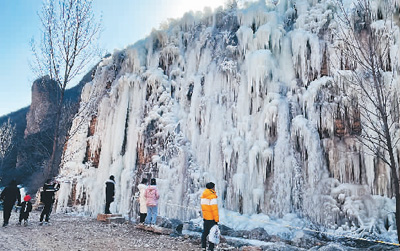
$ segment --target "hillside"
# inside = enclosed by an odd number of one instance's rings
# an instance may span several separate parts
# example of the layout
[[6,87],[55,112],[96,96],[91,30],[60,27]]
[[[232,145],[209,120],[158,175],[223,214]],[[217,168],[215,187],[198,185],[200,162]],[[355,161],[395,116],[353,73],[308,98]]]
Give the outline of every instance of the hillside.
[[[35,181],[37,173],[40,173],[42,168],[51,154],[53,129],[54,129],[54,111],[56,95],[56,85],[47,80],[42,83],[42,79],[38,79],[32,85],[32,104],[13,113],[0,117],[0,125],[6,122],[10,119],[11,124],[15,126],[15,131],[13,139],[13,146],[4,159],[3,166],[0,168],[1,178],[0,182],[1,186],[7,185],[11,179],[16,178],[18,182],[35,190],[38,186]],[[64,140],[71,126],[71,122],[77,111],[80,99],[81,91],[84,85],[91,80],[92,71],[89,71],[76,86],[66,90],[64,101],[64,105],[65,109],[61,131],[61,139]],[[61,153],[57,157],[58,164],[61,159]],[[59,146],[59,152],[62,152],[62,146]]]

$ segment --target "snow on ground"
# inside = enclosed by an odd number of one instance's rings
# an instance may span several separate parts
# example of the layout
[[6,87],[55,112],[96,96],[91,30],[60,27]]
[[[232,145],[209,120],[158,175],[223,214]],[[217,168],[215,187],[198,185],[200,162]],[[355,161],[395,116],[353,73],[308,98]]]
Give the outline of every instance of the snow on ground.
[[[0,227],[0,250],[5,250],[9,251],[20,250],[48,251],[53,250],[61,251],[68,250],[94,251],[109,250],[134,250],[153,251],[174,250],[189,251],[201,250],[200,238],[201,232],[184,231],[184,236],[180,237],[173,237],[165,235],[160,235],[142,230],[136,229],[136,225],[127,222],[123,224],[107,224],[90,217],[71,214],[56,213],[51,216],[50,225],[39,226],[39,211],[33,211],[30,216],[30,221],[27,227],[17,225],[18,219],[18,214],[13,211],[11,216],[10,223],[7,227]],[[235,237],[223,236],[223,243],[219,245],[217,250],[230,250],[234,251],[245,250],[244,246],[258,246],[262,250],[319,250],[324,251],[331,250],[396,250],[397,247],[379,244],[369,245],[362,248],[351,240],[338,240],[336,243],[332,241],[320,241],[316,239],[311,241],[318,243],[313,248],[305,249],[290,245],[283,239],[272,239],[269,242]],[[283,228],[266,227],[268,234],[275,234],[282,235]],[[297,231],[295,235],[291,239],[301,238],[301,231]],[[288,216],[285,220],[292,221],[292,224],[298,225],[300,224]],[[261,223],[266,219],[256,219]],[[272,225],[274,220],[269,219]],[[200,226],[202,222],[198,222]]]

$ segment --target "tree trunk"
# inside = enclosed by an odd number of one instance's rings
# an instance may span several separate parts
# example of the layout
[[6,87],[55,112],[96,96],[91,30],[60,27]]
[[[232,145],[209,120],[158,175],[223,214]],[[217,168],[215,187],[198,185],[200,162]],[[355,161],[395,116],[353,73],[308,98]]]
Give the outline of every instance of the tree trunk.
[[385,116],[383,121],[384,123],[385,136],[386,138],[388,150],[390,161],[391,174],[392,178],[392,182],[395,194],[396,204],[396,209],[395,213],[397,232],[398,241],[400,244],[400,195],[399,180],[397,170],[397,166],[395,161],[391,138],[387,121],[387,117]]
[[49,160],[47,167],[44,172],[44,176],[46,180],[47,179],[52,178],[55,173],[54,171],[55,169],[54,164],[55,166],[55,161],[57,148],[57,144],[59,139],[60,123],[62,108],[64,94],[64,90],[61,90],[61,95],[60,100],[58,104],[56,116],[54,133],[53,142],[52,153]]
[[[396,220],[397,231],[398,243],[400,243],[400,212],[400,195],[398,190],[396,193],[396,210],[395,214]],[[398,181],[397,182],[397,188],[398,186]],[[399,180],[397,178],[395,179]]]
[[[397,236],[397,242],[399,242],[400,244],[400,200],[399,183],[399,179],[397,175],[396,166],[391,166],[390,168],[392,172],[392,178],[395,195],[396,201],[396,210],[395,214],[396,218]],[[393,164],[392,159],[393,156],[393,161],[394,161],[393,152],[391,152],[390,160]]]

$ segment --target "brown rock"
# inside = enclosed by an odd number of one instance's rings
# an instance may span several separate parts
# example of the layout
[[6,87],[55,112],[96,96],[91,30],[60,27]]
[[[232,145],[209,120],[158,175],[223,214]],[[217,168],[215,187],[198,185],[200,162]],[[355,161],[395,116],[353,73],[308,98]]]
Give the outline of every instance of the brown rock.
[[59,101],[60,97],[60,89],[57,83],[53,80],[48,77],[44,77],[35,81],[32,86],[32,102],[28,113],[26,118],[27,120],[27,125],[25,131],[25,138],[30,135],[45,131],[54,127],[55,119],[57,111],[57,105]]

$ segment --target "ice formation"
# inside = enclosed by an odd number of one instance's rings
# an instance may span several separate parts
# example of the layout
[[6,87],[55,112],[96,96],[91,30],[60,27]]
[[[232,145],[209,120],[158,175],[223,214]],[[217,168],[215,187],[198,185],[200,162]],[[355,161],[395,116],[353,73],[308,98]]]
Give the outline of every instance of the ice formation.
[[[333,1],[325,0],[282,0],[273,5],[261,0],[238,9],[234,7],[221,8],[212,13],[188,13],[180,20],[172,20],[165,29],[153,31],[150,36],[104,59],[97,68],[93,81],[87,84],[83,91],[80,111],[74,120],[69,139],[66,145],[59,177],[63,182],[58,196],[57,211],[76,210],[95,214],[104,211],[104,182],[112,173],[116,178],[116,197],[110,211],[136,217],[138,208],[134,196],[142,177],[156,177],[161,196],[159,209],[160,215],[185,220],[196,217],[199,209],[199,197],[206,182],[213,181],[216,185],[220,207],[243,214],[265,214],[277,217],[292,213],[332,228],[384,231],[393,229],[394,215],[386,212],[394,211],[389,168],[376,157],[367,154],[351,132],[338,133],[337,129],[347,118],[338,116],[337,107],[341,101],[337,88],[341,83],[336,68],[340,64],[332,37],[337,9]],[[396,44],[391,49],[391,57],[399,58],[399,30],[395,25]]]

